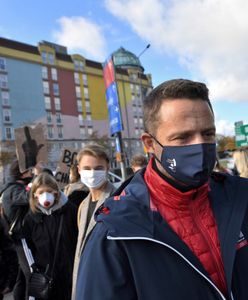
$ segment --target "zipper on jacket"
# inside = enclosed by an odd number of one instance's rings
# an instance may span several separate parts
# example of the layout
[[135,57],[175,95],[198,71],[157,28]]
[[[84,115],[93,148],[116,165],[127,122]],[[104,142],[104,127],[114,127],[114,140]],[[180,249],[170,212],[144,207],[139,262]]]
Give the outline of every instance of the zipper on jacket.
[[[196,227],[197,227],[206,243],[208,245],[209,251],[211,254],[213,258],[213,262],[217,271],[219,275],[218,275],[220,279],[223,286],[224,288],[225,286],[227,291],[227,286],[225,277],[223,277],[223,274],[217,261],[218,259],[214,250],[213,252],[212,249],[215,246],[213,241],[209,235],[205,235],[202,229],[203,228],[205,228],[201,220],[195,212],[195,208],[194,206],[190,206],[190,211],[192,216],[192,220],[193,220]],[[219,239],[218,232],[217,234],[217,238]],[[222,259],[222,257],[220,255],[221,261]],[[224,266],[223,266],[223,270],[224,270]],[[223,263],[222,261],[222,265],[223,265]]]
[[150,241],[155,243],[160,244],[170,249],[180,256],[182,258],[197,272],[210,283],[218,293],[221,296],[222,300],[227,300],[222,293],[215,284],[198,269],[183,255],[177,250],[171,246],[158,240],[153,239],[145,237],[117,237],[107,236],[107,239],[110,240],[145,240]]

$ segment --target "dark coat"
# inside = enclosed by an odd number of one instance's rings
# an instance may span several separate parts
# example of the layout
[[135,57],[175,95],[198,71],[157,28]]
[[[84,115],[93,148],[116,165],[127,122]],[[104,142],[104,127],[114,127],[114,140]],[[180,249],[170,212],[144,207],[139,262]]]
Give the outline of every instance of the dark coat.
[[3,186],[0,191],[0,195],[2,195],[2,204],[5,218],[9,224],[14,220],[19,209],[20,208],[24,208],[24,211],[29,205],[28,196],[28,192],[27,192],[24,184],[15,181],[11,181]]
[[[67,203],[57,210],[56,210],[50,215],[46,215],[40,212],[35,213],[29,212],[25,218],[22,233],[22,237],[26,239],[27,244],[31,251],[36,265],[40,270],[44,271],[49,264],[49,270],[48,274],[51,272],[55,251],[56,240],[57,238],[60,220],[63,214],[63,222],[57,257],[55,265],[55,269],[53,277],[54,283],[51,299],[69,300],[70,299],[72,284],[72,272],[77,239],[77,207],[68,201]],[[23,271],[27,281],[30,274],[24,266]],[[23,258],[22,252],[19,257]]]
[[0,293],[2,292],[1,291],[8,287],[11,291],[13,287],[14,286],[17,274],[18,266],[17,256],[12,242],[5,229],[5,226],[2,219],[0,217]]
[[[159,213],[150,209],[149,193],[141,173],[137,173],[125,189],[126,194],[117,201],[113,197],[106,200],[101,212],[97,217],[97,224],[87,243],[80,262],[76,291],[76,300],[138,300],[183,300],[187,299],[194,300],[222,300],[226,299],[248,300],[248,288],[247,284],[248,272],[248,247],[247,243],[248,237],[248,183],[246,179],[225,175],[216,175],[211,180],[211,191],[209,195],[211,205],[216,219],[228,290],[227,298],[217,288],[197,258],[182,240],[173,231]],[[241,242],[244,246],[237,251],[237,247]],[[241,230],[244,236],[240,242],[240,236]]]

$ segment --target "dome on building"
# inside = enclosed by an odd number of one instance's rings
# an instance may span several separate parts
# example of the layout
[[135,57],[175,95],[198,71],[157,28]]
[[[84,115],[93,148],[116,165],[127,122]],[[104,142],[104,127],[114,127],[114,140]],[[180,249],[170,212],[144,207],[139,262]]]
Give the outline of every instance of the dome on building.
[[113,52],[113,57],[114,65],[117,67],[126,69],[131,68],[137,68],[141,70],[143,73],[144,69],[143,66],[141,64],[139,59],[136,55],[131,52],[126,50],[122,47],[117,50],[118,51]]

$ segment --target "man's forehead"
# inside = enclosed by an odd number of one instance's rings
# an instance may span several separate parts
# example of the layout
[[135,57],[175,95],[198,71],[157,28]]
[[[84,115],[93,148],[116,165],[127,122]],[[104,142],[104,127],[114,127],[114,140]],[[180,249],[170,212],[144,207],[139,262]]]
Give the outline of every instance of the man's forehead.
[[161,103],[160,109],[158,111],[158,117],[162,117],[161,116],[169,118],[170,117],[174,117],[172,118],[182,115],[189,115],[189,116],[193,113],[195,113],[196,117],[198,114],[203,114],[208,116],[214,119],[214,115],[207,101],[195,99],[189,99],[185,98],[187,99],[167,99],[162,102]]

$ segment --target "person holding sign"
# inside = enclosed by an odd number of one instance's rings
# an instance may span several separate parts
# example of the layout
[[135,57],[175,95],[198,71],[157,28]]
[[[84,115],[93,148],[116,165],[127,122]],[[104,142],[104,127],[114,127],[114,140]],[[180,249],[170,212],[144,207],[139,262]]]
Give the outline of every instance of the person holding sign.
[[109,160],[108,156],[103,147],[99,145],[95,144],[90,144],[81,150],[77,155],[78,169],[82,183],[89,188],[90,193],[82,202],[79,207],[78,214],[78,225],[79,231],[76,252],[74,264],[73,277],[73,287],[72,300],[75,296],[75,285],[77,278],[78,265],[80,258],[82,252],[86,241],[90,235],[96,223],[94,217],[96,210],[103,204],[104,200],[110,196],[114,192],[115,188],[108,180]]

